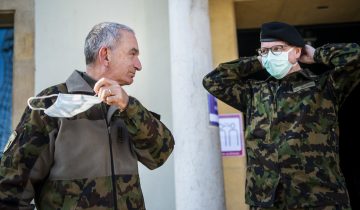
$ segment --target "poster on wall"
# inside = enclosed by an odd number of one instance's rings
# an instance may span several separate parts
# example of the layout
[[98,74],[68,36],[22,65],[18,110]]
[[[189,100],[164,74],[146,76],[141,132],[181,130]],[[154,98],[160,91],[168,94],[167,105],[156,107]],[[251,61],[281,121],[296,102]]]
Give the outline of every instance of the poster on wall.
[[243,156],[244,154],[244,140],[243,123],[243,119],[242,114],[220,114],[219,117],[219,127],[221,146],[222,155],[225,156]]
[[213,126],[219,126],[219,123],[218,110],[216,98],[210,94],[208,94],[208,102],[209,118],[209,124]]

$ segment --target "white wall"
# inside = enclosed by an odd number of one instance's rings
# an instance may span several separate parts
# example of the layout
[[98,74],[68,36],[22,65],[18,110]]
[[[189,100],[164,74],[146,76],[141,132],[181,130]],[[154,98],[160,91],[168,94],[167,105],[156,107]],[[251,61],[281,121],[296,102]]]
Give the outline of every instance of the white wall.
[[[36,94],[48,86],[64,82],[74,69],[85,71],[85,62],[83,52],[83,46],[86,35],[93,25],[103,21],[113,21],[125,24],[134,29],[139,43],[141,61],[144,69],[136,75],[134,84],[126,89],[129,93],[137,98],[149,109],[160,114],[164,123],[172,130],[171,108],[170,63],[168,13],[167,0],[93,0],[63,0],[59,1],[47,0],[35,0],[35,88]],[[140,165],[140,176],[146,204],[148,210],[175,210],[175,199],[173,161],[172,156],[161,168],[151,171]]]

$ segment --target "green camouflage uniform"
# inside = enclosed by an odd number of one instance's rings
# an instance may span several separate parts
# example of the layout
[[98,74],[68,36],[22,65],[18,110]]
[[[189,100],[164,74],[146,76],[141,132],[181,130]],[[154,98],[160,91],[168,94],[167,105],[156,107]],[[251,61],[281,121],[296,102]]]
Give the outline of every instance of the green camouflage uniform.
[[[174,140],[170,131],[156,118],[154,113],[149,112],[137,99],[130,97],[127,109],[121,113],[115,106],[108,106],[103,103],[97,104],[86,111],[71,118],[53,118],[45,115],[43,111],[36,111],[26,108],[21,120],[10,139],[1,159],[0,172],[0,209],[34,209],[30,204],[33,197],[38,210],[71,210],[75,209],[80,210],[88,209],[105,210],[115,209],[116,205],[118,210],[144,210],[145,206],[138,173],[138,160],[150,169],[154,169],[162,165],[172,152],[174,145]],[[38,96],[60,93],[78,93],[94,95],[92,88],[84,79],[81,72],[75,71],[65,83],[45,89]],[[38,100],[31,105],[38,107],[50,107],[57,97],[46,99]]]
[[286,207],[290,209],[303,208],[319,206],[349,206],[349,200],[344,178],[339,168],[339,134],[338,115],[339,109],[346,98],[359,82],[360,78],[360,49],[358,44],[327,44],[315,50],[314,62],[328,65],[330,70],[320,75],[315,75],[308,69],[293,73],[280,80],[270,77],[265,80],[254,80],[252,75],[264,70],[256,56],[241,58],[237,60],[221,64],[204,78],[203,85],[214,96],[245,114],[245,132],[247,160],[246,201],[250,206],[256,206],[266,208],[282,209]]

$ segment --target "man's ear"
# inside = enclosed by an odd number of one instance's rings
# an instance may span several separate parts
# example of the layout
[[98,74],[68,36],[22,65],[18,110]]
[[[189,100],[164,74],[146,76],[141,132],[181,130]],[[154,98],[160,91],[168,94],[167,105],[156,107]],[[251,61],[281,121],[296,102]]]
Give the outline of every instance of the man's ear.
[[109,51],[107,47],[102,47],[99,49],[98,56],[100,63],[106,66],[109,64]]
[[297,47],[296,46],[295,51],[296,58],[300,58],[302,54],[303,49],[299,47]]

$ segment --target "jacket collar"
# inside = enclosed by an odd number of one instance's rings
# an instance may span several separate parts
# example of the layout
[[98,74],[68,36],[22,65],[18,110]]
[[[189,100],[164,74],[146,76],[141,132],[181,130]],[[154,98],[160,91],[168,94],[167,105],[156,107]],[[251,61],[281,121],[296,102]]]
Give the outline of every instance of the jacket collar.
[[[305,68],[296,72],[290,73],[292,74],[287,75],[282,79],[280,80],[289,81],[296,81],[300,79],[301,78],[306,80],[315,81],[313,80],[318,80],[319,76],[315,74],[310,70],[306,68]],[[266,81],[271,79],[276,80],[275,78],[270,76],[270,77],[267,78]]]
[[[66,81],[67,88],[69,93],[87,93],[93,95],[95,95],[95,93],[93,90],[93,89],[83,77],[86,75],[81,75],[85,73],[75,70]],[[107,113],[107,118],[109,122],[112,116],[118,109],[116,106],[112,105],[109,109]]]
[[69,93],[75,93],[79,92],[91,94],[95,94],[95,93],[92,88],[86,81],[82,76],[82,72],[75,70],[66,81],[66,85]]
[[309,69],[305,68],[306,69],[301,69],[303,70],[299,71],[299,74],[306,78],[310,80],[316,80],[320,77],[319,76],[315,74],[311,71]]

